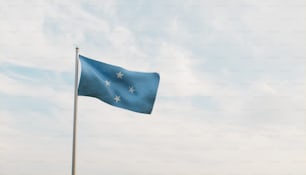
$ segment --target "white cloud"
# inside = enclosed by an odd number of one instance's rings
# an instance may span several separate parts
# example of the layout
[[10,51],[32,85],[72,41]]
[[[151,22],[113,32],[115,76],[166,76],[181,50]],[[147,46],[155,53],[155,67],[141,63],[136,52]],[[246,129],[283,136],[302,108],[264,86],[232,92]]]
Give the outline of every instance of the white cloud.
[[207,95],[209,90],[211,87],[211,83],[207,77],[203,74],[199,75],[193,68],[194,64],[196,64],[196,60],[193,60],[193,56],[191,52],[182,48],[169,43],[164,42],[160,47],[160,55],[158,56],[160,65],[159,70],[162,76],[161,82],[161,93],[167,96],[179,96],[202,95]]
[[[78,169],[80,174],[180,174],[301,174],[305,173],[305,143],[303,139],[305,135],[304,117],[305,113],[305,100],[303,95],[305,87],[303,59],[290,59],[306,57],[303,51],[305,43],[302,32],[305,28],[303,17],[304,6],[294,6],[302,2],[294,1],[288,3],[271,1],[260,2],[256,1],[216,2],[201,1],[175,2],[158,2],[82,1],[31,1],[7,2],[1,1],[0,47],[2,52],[0,58],[0,103],[4,105],[0,109],[1,138],[0,147],[0,173],[7,174],[54,174],[66,174],[70,172],[73,94],[73,84],[60,75],[64,72],[73,76],[74,64],[74,46],[79,45],[82,54],[110,63],[119,65],[132,70],[160,72],[161,82],[154,110],[152,116],[145,116],[109,106],[93,98],[79,97],[79,114]],[[49,69],[50,76],[23,74],[18,68],[28,67],[40,71]],[[26,104],[27,109],[4,108],[8,104],[17,105]],[[1,70],[1,66],[7,64],[18,65],[8,71]],[[240,58],[251,58],[247,61]],[[278,59],[265,59],[273,57]]]

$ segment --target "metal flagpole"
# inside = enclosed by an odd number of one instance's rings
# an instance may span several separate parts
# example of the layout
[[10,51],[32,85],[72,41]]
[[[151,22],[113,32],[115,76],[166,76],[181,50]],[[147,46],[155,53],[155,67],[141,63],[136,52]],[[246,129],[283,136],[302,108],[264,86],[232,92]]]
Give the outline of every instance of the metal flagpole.
[[75,65],[75,78],[74,95],[74,117],[73,134],[73,140],[72,157],[72,175],[75,175],[76,163],[76,144],[77,126],[77,112],[78,96],[77,92],[78,82],[78,65],[79,57],[78,53],[79,49],[80,48],[76,47]]

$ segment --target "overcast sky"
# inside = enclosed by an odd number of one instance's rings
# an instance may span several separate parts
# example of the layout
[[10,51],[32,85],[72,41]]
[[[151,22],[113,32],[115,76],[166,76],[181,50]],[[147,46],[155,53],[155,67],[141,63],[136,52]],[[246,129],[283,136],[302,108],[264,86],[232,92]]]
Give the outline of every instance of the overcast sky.
[[81,55],[136,71],[159,72],[161,79],[155,106],[151,115],[140,114],[113,107],[94,98],[79,96],[77,175],[240,175],[306,175],[305,85],[306,37],[306,4],[304,0],[219,0],[215,1],[203,0],[130,0],[66,0],[0,0],[0,175],[66,175],[71,173],[74,72],[75,47],[79,46]]

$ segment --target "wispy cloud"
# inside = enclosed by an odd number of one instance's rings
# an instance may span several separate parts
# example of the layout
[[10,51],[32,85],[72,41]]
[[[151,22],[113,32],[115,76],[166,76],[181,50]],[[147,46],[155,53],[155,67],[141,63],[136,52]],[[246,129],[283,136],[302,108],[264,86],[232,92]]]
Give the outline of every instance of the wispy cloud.
[[82,54],[106,62],[119,65],[131,70],[160,72],[161,82],[154,110],[151,117],[115,108],[92,98],[79,97],[79,115],[78,168],[79,174],[237,174],[305,174],[305,131],[305,34],[305,3],[298,0],[288,2],[262,1],[125,1],[114,0],[106,1],[0,1],[0,46],[1,50],[0,61],[0,174],[70,174],[73,99],[74,49],[78,45]]

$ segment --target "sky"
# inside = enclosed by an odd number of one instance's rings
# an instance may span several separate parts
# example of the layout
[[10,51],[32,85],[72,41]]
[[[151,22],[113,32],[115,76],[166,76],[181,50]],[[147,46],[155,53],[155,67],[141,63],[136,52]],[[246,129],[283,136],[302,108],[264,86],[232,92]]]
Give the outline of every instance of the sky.
[[132,0],[128,1],[120,0],[0,0],[0,175],[62,175],[71,174],[75,46],[79,46],[82,55],[131,70],[147,72],[158,72],[161,78],[156,101],[151,115],[145,115],[113,107],[94,98],[80,96],[78,103],[77,169],[77,175],[87,174],[98,175],[102,174],[115,175],[209,175],[306,175],[305,80],[306,36],[306,3],[302,0],[218,0],[214,1],[202,0]]

